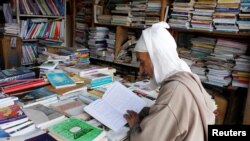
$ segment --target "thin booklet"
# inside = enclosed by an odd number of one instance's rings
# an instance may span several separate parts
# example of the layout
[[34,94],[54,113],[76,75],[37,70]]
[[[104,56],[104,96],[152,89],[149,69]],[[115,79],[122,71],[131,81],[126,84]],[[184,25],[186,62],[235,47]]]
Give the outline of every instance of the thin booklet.
[[85,111],[102,123],[111,129],[115,131],[117,131],[127,123],[126,119],[122,116],[127,113],[127,110],[132,110],[138,113],[140,112],[145,105],[145,103],[140,97],[135,94],[130,90],[118,82],[115,82],[105,93],[102,98],[97,100],[93,102],[89,105],[84,108]]

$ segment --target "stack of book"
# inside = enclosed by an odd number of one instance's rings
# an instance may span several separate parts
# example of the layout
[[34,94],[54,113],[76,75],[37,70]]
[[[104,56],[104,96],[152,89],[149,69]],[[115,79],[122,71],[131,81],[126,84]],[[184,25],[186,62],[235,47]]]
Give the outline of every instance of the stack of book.
[[77,13],[75,19],[76,17],[76,21],[78,21],[80,23],[91,23],[92,21],[92,13],[93,2],[90,0],[80,1],[82,0],[77,0],[76,3],[77,4],[76,7],[76,11]]
[[11,105],[3,107],[0,108],[0,123],[1,133],[1,137],[13,137],[23,135],[33,131],[36,130],[34,123],[31,121],[23,111],[19,105],[14,105]]
[[47,106],[48,106],[52,103],[54,103],[58,102],[57,98],[57,94],[48,90],[44,87],[40,87],[42,88],[35,89],[28,92],[23,93],[15,96],[19,99],[17,103],[18,104],[24,108],[26,108],[34,105],[41,104]]
[[219,38],[217,41],[216,46],[214,50],[214,54],[208,57],[206,64],[209,70],[208,76],[209,82],[214,82],[214,84],[217,84],[221,86],[228,86],[231,82],[232,78],[231,75],[231,71],[234,65],[234,57],[237,55],[241,55],[246,53],[247,45],[247,44],[240,42],[236,40],[225,39]]
[[88,26],[87,24],[76,21],[75,27],[76,26],[74,33],[75,31],[75,37],[74,42],[75,40],[75,45],[76,47],[85,48],[87,47],[88,35]]
[[131,6],[132,7],[131,10],[131,16],[132,14],[131,21],[132,21],[131,26],[136,27],[140,27],[144,28],[145,26],[145,19],[146,15],[145,13],[147,6],[147,4],[148,0],[133,0]]
[[62,114],[54,110],[53,109],[40,104],[36,104],[38,105],[31,106],[23,109],[24,113],[28,116],[28,118],[32,120],[37,128],[44,129],[46,129],[50,126],[59,122],[65,119],[66,118],[65,115]]
[[198,0],[197,2],[196,0],[194,7],[194,11],[192,11],[192,18],[191,23],[192,29],[204,30],[213,31],[213,25],[212,16],[215,10],[216,5],[216,1],[214,0],[208,0],[206,1],[202,0]]
[[180,28],[188,29],[190,28],[191,12],[194,8],[193,9],[194,1],[195,0],[175,0],[173,4],[173,6],[172,11],[170,15],[169,24],[171,27]]
[[115,49],[115,45],[116,41],[115,36],[115,32],[114,31],[110,31],[108,35],[108,38],[106,39],[107,43],[107,47],[106,56],[105,60],[112,61],[114,61]]
[[64,49],[59,49],[57,53],[59,54],[57,55],[64,56],[69,56],[69,61],[74,64],[87,64],[91,63],[89,61],[89,49],[87,48],[62,48]]
[[235,59],[235,66],[234,66],[232,75],[233,77],[232,86],[235,86],[248,88],[250,75],[250,65],[249,60],[250,62],[250,57],[245,55],[241,55]]
[[5,23],[4,30],[5,34],[9,35],[13,35],[17,36],[19,34],[20,28],[18,24],[16,23]]
[[159,22],[160,20],[160,16],[159,18],[161,7],[161,1],[159,0],[148,0],[147,6],[145,14],[146,14],[145,21],[145,26],[151,26],[155,23]]
[[198,36],[200,37],[194,38],[191,39],[192,47],[191,46],[192,53],[191,51],[192,57],[202,59],[206,58],[211,53],[213,53],[213,49],[215,48],[216,39],[214,38],[204,37]]
[[90,56],[93,57],[98,57],[103,58],[107,55],[105,55],[107,46],[107,44],[106,40],[108,36],[109,30],[108,28],[104,27],[93,27],[95,28],[90,28],[88,44],[90,52]]
[[250,29],[250,16],[249,11],[250,13],[250,0],[241,0],[240,6],[240,10],[239,17],[237,21],[238,26],[240,31],[249,31]]
[[87,0],[83,1],[77,0],[76,2],[76,6],[75,27],[74,34],[75,32],[74,38],[75,36],[74,42],[75,40],[74,45],[76,47],[84,48],[88,47],[87,40],[88,42],[88,31],[89,23],[93,22],[92,21],[92,11],[93,7],[92,2],[91,0]]
[[109,84],[113,82],[113,77],[111,75],[100,73],[93,73],[95,74],[90,74],[83,77],[85,80],[87,84],[88,82],[88,87],[91,88],[99,87],[100,86]]
[[131,22],[132,22],[131,19],[131,8],[129,4],[116,4],[115,10],[110,11],[112,12],[112,15],[111,24],[117,25],[130,26]]
[[216,11],[213,15],[213,19],[214,25],[216,30],[220,31],[233,32],[238,32],[239,30],[236,23],[237,19],[237,15],[238,15],[240,11],[239,9],[240,1],[236,0],[232,0],[226,1],[222,0],[218,0],[216,9],[214,10]]
[[68,100],[60,101],[51,105],[52,108],[57,111],[68,117],[76,117],[83,120],[87,120],[91,118],[87,113],[83,111],[83,109],[86,105],[85,103],[79,100],[73,99],[66,99]]

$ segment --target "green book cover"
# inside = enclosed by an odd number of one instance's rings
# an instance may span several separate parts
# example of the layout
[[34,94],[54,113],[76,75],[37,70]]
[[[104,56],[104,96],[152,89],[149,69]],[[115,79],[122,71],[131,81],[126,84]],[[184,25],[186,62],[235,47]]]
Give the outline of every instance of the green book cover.
[[100,129],[89,124],[76,118],[70,117],[72,118],[70,118],[52,126],[49,129],[49,131],[58,136],[64,139],[71,141],[92,141],[97,137],[103,132],[102,129]]

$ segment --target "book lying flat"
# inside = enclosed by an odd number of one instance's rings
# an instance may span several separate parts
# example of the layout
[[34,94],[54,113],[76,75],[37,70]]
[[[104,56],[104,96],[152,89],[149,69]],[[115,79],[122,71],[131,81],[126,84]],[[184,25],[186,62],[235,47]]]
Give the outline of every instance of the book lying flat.
[[57,95],[57,94],[46,89],[47,88],[41,87],[43,88],[39,88],[34,90],[30,92],[25,93],[27,94],[20,95],[18,96],[19,100],[18,103],[23,106],[26,105],[40,101],[41,101],[54,97],[58,96]]
[[40,104],[39,104],[26,108],[23,109],[23,110],[28,117],[36,124],[36,127],[41,128],[45,128],[55,123],[60,120],[65,118],[66,117],[62,114],[52,109]]
[[83,108],[87,105],[86,104],[80,101],[72,99],[67,99],[67,100],[56,102],[58,103],[51,104],[51,107],[57,111],[69,117],[73,116],[77,116],[78,118],[78,116],[83,117],[85,120],[91,117],[85,112],[84,112]]
[[93,126],[83,121],[76,118],[71,117],[71,118],[65,120],[59,123],[52,126],[48,129],[50,133],[51,133],[59,139],[67,141],[95,141],[103,139],[106,134],[106,132],[99,128]]
[[53,87],[58,88],[62,88],[66,87],[75,86],[76,84],[64,71],[60,70],[54,70],[56,71],[51,71],[46,73],[46,75],[49,81]]
[[108,89],[103,96],[102,99],[99,99],[93,102],[89,105],[84,108],[85,111],[111,129],[115,131],[117,131],[124,126],[127,122],[123,115],[127,113],[127,110],[132,110],[138,113],[140,112],[145,105],[145,103],[140,97],[135,94],[130,90],[118,82],[115,82],[112,86],[108,88]]

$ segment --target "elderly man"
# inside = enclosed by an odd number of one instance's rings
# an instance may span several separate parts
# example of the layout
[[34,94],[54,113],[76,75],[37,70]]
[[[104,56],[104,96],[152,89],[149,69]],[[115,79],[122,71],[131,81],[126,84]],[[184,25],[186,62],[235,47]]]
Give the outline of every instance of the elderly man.
[[208,131],[208,124],[214,124],[215,118],[214,112],[217,108],[214,102],[203,87],[197,75],[193,74],[187,64],[179,58],[176,49],[176,44],[174,39],[166,28],[169,28],[168,24],[164,22],[160,22],[147,29],[144,30],[135,48],[140,64],[140,74],[147,74],[151,79],[152,87],[160,86],[160,92],[155,104],[151,107],[147,116],[140,121],[137,113],[133,111],[130,111],[124,116],[130,127],[129,139],[133,141],[154,141],[152,140],[161,141],[207,141]]

